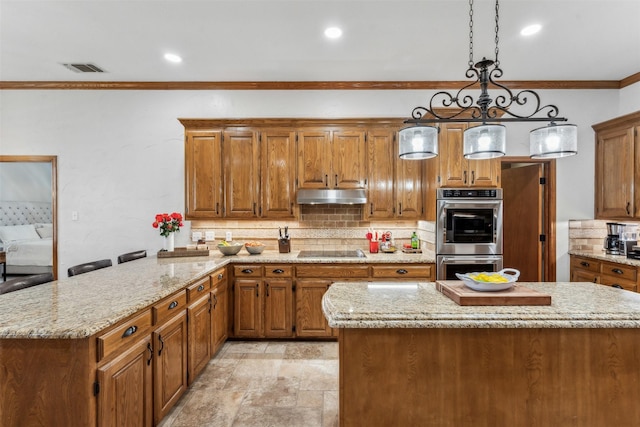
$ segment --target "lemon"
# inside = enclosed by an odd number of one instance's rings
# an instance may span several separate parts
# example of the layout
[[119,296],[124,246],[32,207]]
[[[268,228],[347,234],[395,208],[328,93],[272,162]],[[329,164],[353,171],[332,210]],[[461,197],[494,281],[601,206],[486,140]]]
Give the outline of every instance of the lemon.
[[504,283],[509,281],[508,279],[501,275],[497,273],[479,273],[477,274],[469,275],[469,277],[479,282],[498,283]]

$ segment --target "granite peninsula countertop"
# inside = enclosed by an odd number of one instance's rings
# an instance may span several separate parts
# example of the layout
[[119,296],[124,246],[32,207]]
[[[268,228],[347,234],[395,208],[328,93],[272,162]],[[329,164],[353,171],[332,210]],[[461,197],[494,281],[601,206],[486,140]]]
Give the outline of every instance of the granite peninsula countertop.
[[552,295],[551,306],[460,306],[437,290],[436,283],[415,283],[411,284],[358,282],[360,283],[334,283],[323,297],[323,311],[331,327],[342,328],[640,328],[640,294],[590,283],[520,283],[524,286]]
[[399,252],[391,254],[366,254],[366,258],[297,258],[298,250],[284,255],[274,251],[266,251],[259,255],[240,254],[235,256],[224,256],[216,250],[211,250],[209,256],[159,259],[154,256],[47,283],[18,291],[0,295],[0,339],[17,338],[42,339],[75,339],[89,337],[106,328],[182,289],[191,283],[230,263],[244,264],[249,263],[315,263],[319,264],[360,263],[435,263],[435,255],[428,252],[421,254],[406,254]]

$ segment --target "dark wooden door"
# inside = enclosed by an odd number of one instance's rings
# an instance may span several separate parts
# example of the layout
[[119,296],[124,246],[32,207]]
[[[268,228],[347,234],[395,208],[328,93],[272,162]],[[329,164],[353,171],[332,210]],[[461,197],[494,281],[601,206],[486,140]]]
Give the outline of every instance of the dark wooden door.
[[503,181],[502,185],[504,201],[503,250],[504,267],[519,269],[521,274],[518,281],[543,281],[543,243],[539,240],[543,232],[543,209],[544,191],[539,179],[543,177],[543,164],[537,164],[530,164],[520,167],[514,167],[502,170]]

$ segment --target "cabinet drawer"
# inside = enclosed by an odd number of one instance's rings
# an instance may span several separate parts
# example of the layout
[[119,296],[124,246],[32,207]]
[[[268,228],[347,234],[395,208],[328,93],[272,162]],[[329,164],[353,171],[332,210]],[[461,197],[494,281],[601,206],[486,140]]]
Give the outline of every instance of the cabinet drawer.
[[372,266],[372,278],[384,278],[407,279],[409,278],[425,280],[429,281],[432,280],[432,265],[398,265],[394,266]]
[[127,345],[133,344],[140,339],[149,335],[152,324],[152,317],[151,310],[147,309],[117,326],[113,329],[97,337],[98,357],[98,361],[109,356],[116,351]]
[[635,282],[637,277],[637,271],[636,267],[620,264],[608,262],[601,262],[601,272],[603,275],[607,275],[619,278],[630,280]]
[[600,273],[600,261],[594,259],[588,258],[579,257],[571,256],[571,269],[577,269],[588,270],[596,273]]
[[196,301],[200,297],[208,292],[211,287],[211,281],[210,277],[206,277],[187,287],[188,301],[191,302]]
[[637,291],[637,286],[635,281],[613,276],[603,274],[600,278],[600,284],[607,286],[611,286],[635,292]]
[[265,273],[265,277],[293,277],[293,267],[286,265],[268,265],[264,267]]
[[211,274],[211,286],[212,288],[216,286],[220,283],[225,281],[226,279],[226,268],[222,268],[218,270]]
[[344,265],[324,266],[312,265],[308,265],[296,267],[296,276],[299,278],[311,277],[316,278],[369,278],[369,267],[364,265],[352,265],[346,264]]
[[186,304],[187,298],[185,289],[169,297],[154,305],[152,308],[154,324],[157,325],[169,319],[182,310],[186,308]]
[[234,267],[234,277],[262,277],[262,266],[252,265],[239,265]]

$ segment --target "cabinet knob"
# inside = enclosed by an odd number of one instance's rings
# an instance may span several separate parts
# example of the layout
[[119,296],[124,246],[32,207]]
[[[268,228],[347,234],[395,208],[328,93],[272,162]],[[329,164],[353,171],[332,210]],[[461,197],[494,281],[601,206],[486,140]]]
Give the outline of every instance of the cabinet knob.
[[624,289],[621,285],[617,284],[613,284],[610,286],[618,289]]
[[198,286],[197,291],[198,292],[202,292],[204,289],[204,285],[200,284],[202,285]]
[[405,269],[398,269],[396,272],[399,274],[408,274],[408,271]]
[[583,262],[580,262],[580,265],[585,267],[589,267],[591,265],[587,262],[585,261],[581,261]]
[[282,269],[274,269],[272,272],[275,274],[283,274],[284,272],[284,270]]
[[224,275],[221,273],[219,274],[218,274],[217,278],[219,279],[223,279]]
[[253,272],[253,270],[251,269],[243,269],[241,272],[245,274],[252,274]]
[[176,301],[174,301],[169,304],[168,309],[173,309],[177,307],[178,306],[178,302]]
[[621,269],[615,268],[611,270],[613,273],[618,274],[623,274],[623,271]]

